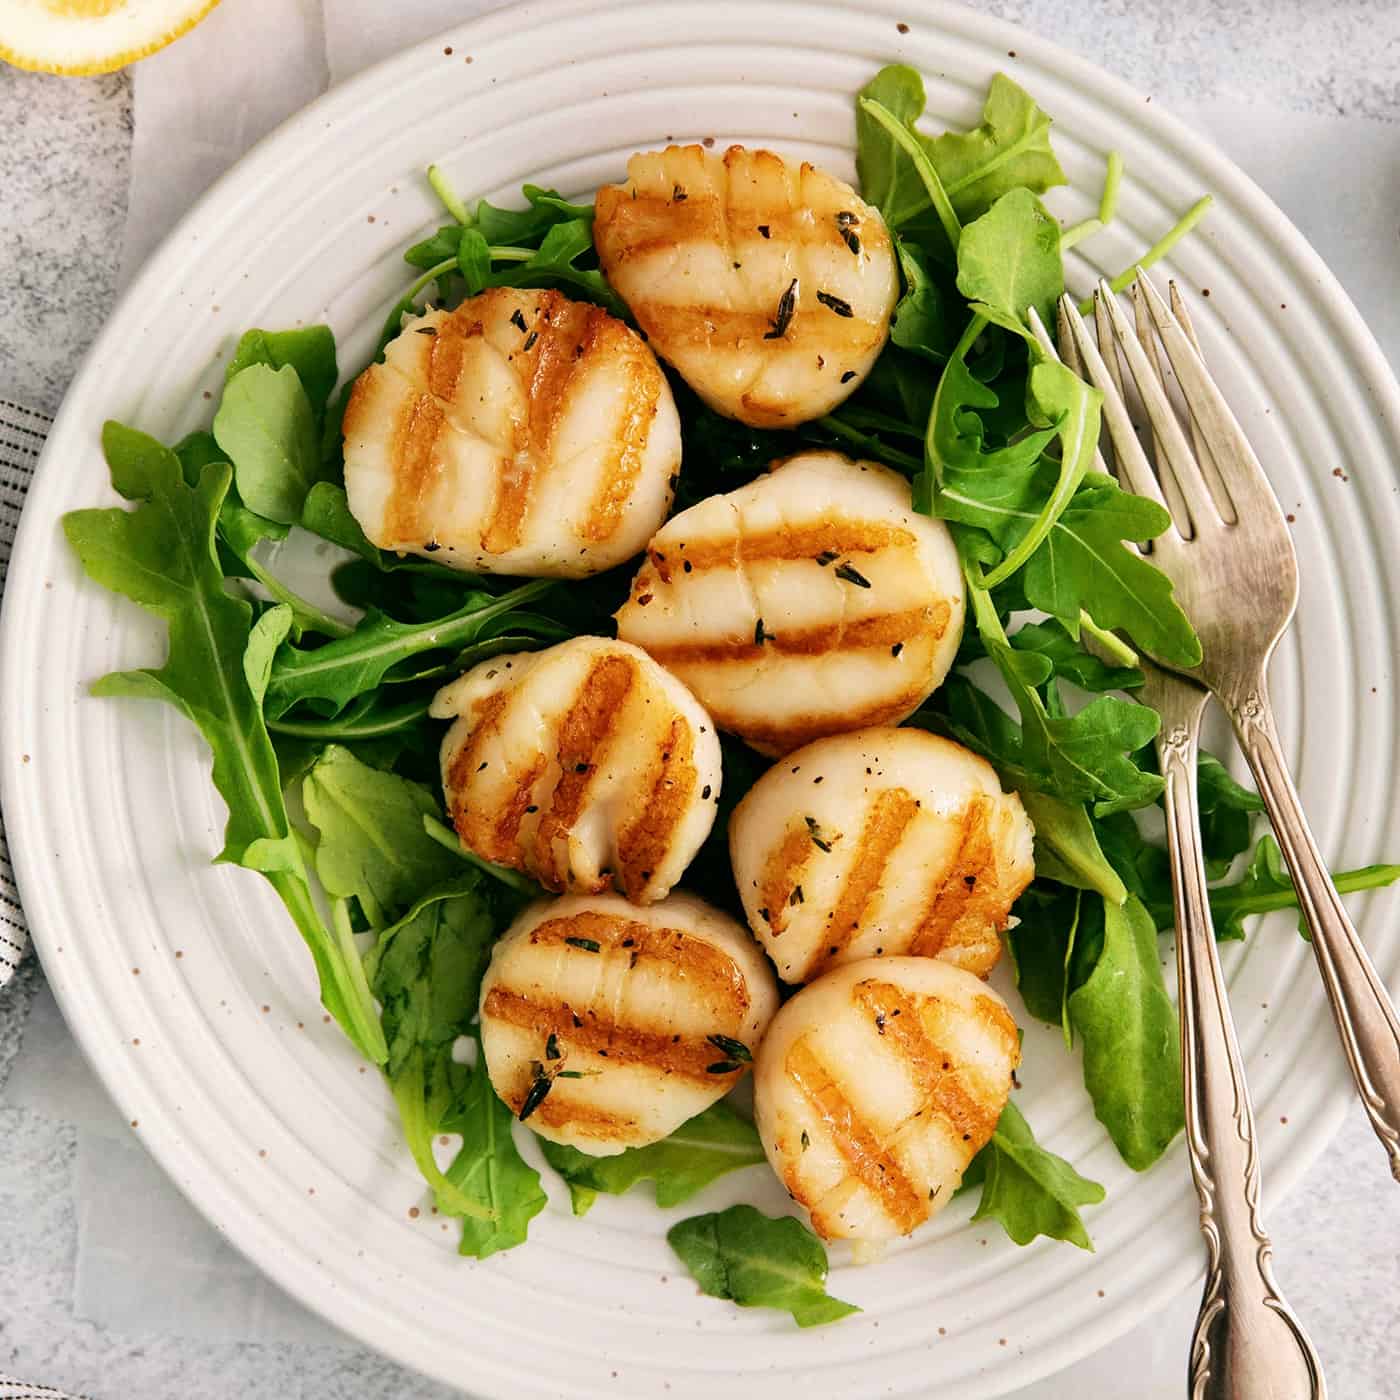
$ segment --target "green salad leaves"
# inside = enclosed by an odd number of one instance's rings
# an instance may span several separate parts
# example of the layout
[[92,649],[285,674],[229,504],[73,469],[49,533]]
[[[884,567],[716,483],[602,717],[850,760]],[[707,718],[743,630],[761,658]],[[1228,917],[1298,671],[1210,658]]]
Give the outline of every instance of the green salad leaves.
[[[644,1182],[664,1210],[765,1159],[755,1126],[729,1103],[716,1103],[663,1141],[601,1159],[533,1136],[495,1095],[481,1059],[477,1004],[492,945],[537,889],[529,878],[462,850],[442,813],[431,695],[480,659],[610,630],[631,569],[568,584],[478,576],[376,549],[350,512],[343,476],[341,421],[348,396],[330,329],[249,330],[234,349],[211,425],[170,447],[116,422],[102,432],[113,487],[127,505],[73,512],[63,527],[88,576],[158,616],[169,630],[165,663],[98,679],[95,695],[164,700],[203,733],[228,817],[220,859],[261,874],[280,895],[314,962],[323,1003],[361,1054],[382,1071],[409,1150],[440,1215],[459,1222],[461,1253],[482,1259],[520,1244],[546,1201],[536,1152],[567,1188],[575,1215]],[[1007,943],[1025,1009],[1079,1043],[1086,1093],[1123,1161],[1140,1171],[1162,1156],[1183,1123],[1178,1034],[1157,933],[1173,923],[1167,855],[1141,818],[1163,792],[1151,749],[1160,718],[1132,697],[1144,682],[1135,648],[1187,665],[1200,645],[1165,576],[1138,549],[1168,526],[1166,513],[1094,469],[1101,396],[1042,350],[1030,330],[1064,291],[1063,251],[1112,220],[1123,163],[1110,155],[1098,216],[1063,231],[1042,197],[1066,180],[1052,148],[1050,117],[1008,77],[997,75],[975,126],[934,135],[918,129],[926,99],[919,74],[899,64],[878,72],[856,98],[857,161],[864,197],[883,212],[903,280],[887,348],[848,402],[796,430],[765,432],[720,417],[675,379],[686,452],[677,508],[750,481],[773,460],[815,443],[879,460],[910,477],[916,507],[949,523],[965,578],[969,617],[953,673],[910,721],[981,753],[1020,795],[1036,829],[1037,878],[1018,903]],[[450,306],[491,286],[556,287],[627,317],[592,247],[593,208],[529,184],[518,209],[460,200],[437,169],[428,173],[450,220],[404,254],[416,277],[386,317],[379,352],[425,296]],[[786,1311],[804,1328],[859,1311],[826,1293],[827,1252],[803,1223],[739,1205],[676,1222],[666,1238],[707,1295]],[[1037,1140],[1012,1102],[964,1177],[978,1220],[996,1220],[1019,1245],[1041,1235],[1092,1248],[1082,1211],[1105,1193]],[[1275,842],[1254,832],[1261,803],[1212,756],[1201,756],[1200,811],[1218,937],[1244,938],[1249,915],[1297,905]],[[726,847],[728,815],[768,762],[726,736],[723,797],[714,831],[686,877],[690,887],[742,917]],[[280,575],[282,554],[310,537],[331,560],[326,599],[303,598]],[[1370,889],[1400,879],[1400,865],[1340,873],[1340,890]],[[1149,266],[1207,212],[1205,197],[1141,257]]]
[[799,1221],[790,1217],[769,1218],[749,1205],[735,1205],[726,1210],[685,1219],[671,1229],[666,1238],[705,1294],[747,1307],[763,1306],[788,1311],[800,1327],[823,1325],[861,1310],[827,1294],[825,1287],[828,1265],[826,1253],[819,1240]]
[[756,1130],[750,1121],[722,1100],[689,1121],[667,1138],[651,1146],[627,1150],[616,1156],[600,1158],[542,1139],[541,1146],[546,1160],[568,1183],[575,1215],[585,1214],[599,1193],[622,1194],[640,1181],[652,1180],[657,1206],[668,1207],[681,1204],[726,1173],[763,1162],[766,1158]]
[[220,859],[263,873],[282,898],[316,962],[323,1002],[362,1054],[379,1064],[387,1057],[384,1038],[353,943],[325,926],[311,896],[302,851],[286,815],[277,760],[262,714],[264,667],[244,669],[253,631],[254,608],[226,591],[215,551],[215,530],[232,475],[227,465],[207,464],[192,487],[186,483],[179,457],[148,436],[111,422],[103,431],[103,447],[116,491],[137,507],[82,510],[65,517],[65,532],[89,576],[161,617],[169,629],[169,655],[163,667],[107,675],[93,687],[96,695],[160,699],[175,706],[198,726],[213,754],[213,781],[230,810]]

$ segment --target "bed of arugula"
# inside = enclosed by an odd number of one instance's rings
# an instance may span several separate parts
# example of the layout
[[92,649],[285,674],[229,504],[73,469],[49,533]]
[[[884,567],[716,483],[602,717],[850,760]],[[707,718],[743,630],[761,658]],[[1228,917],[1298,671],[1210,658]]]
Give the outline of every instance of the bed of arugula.
[[[461,1253],[481,1258],[519,1244],[546,1200],[539,1173],[518,1152],[512,1117],[461,1042],[473,1038],[479,983],[494,940],[535,889],[528,879],[465,854],[444,822],[435,762],[440,730],[425,717],[434,688],[480,658],[610,628],[633,571],[627,566],[580,585],[475,577],[375,549],[347,510],[338,430],[346,396],[330,330],[248,331],[235,350],[212,427],[169,447],[115,422],[102,435],[113,488],[135,507],[75,511],[64,527],[88,574],[166,620],[170,651],[163,667],[104,676],[96,695],[161,698],[181,709],[206,737],[229,816],[221,859],[261,873],[281,896],[315,963],[323,1003],[359,1052],[383,1071],[410,1150],[442,1214],[461,1221]],[[1168,525],[1164,513],[1091,469],[1100,416],[1097,393],[1037,350],[1023,321],[1027,306],[1049,309],[1063,287],[1062,250],[1112,218],[1120,166],[1110,158],[1099,218],[1062,231],[1039,197],[1065,180],[1050,145],[1050,119],[1007,77],[994,79],[978,126],[932,138],[916,131],[925,95],[912,69],[887,67],[857,98],[858,165],[864,198],[880,208],[894,236],[904,284],[889,345],[866,384],[835,413],[796,432],[758,432],[712,414],[677,380],[686,449],[677,508],[743,483],[776,457],[815,442],[879,459],[911,475],[918,506],[950,522],[967,576],[970,620],[954,672],[912,721],[983,753],[1022,796],[1037,828],[1037,879],[1019,902],[1008,943],[1026,1010],[1080,1042],[1086,1091],[1124,1161],[1140,1171],[1158,1159],[1183,1125],[1176,1015],[1163,980],[1158,932],[1172,923],[1166,856],[1135,815],[1161,794],[1150,747],[1159,717],[1130,698],[1142,679],[1131,644],[1189,663],[1199,645],[1164,576],[1125,543],[1147,541]],[[449,305],[490,285],[553,286],[627,314],[592,255],[591,208],[528,185],[523,209],[465,205],[430,171],[452,221],[405,255],[421,274],[387,319],[381,348],[426,291]],[[854,1311],[825,1293],[826,1252],[802,1223],[739,1206],[682,1220],[668,1238],[707,1294],[787,1310],[804,1327]],[[751,1121],[721,1102],[659,1144],[602,1160],[540,1140],[544,1158],[567,1184],[575,1213],[648,1180],[661,1207],[679,1206],[720,1176],[765,1160]],[[974,1218],[997,1220],[1020,1245],[1042,1235],[1092,1247],[1080,1211],[1104,1192],[1039,1143],[1013,1101],[964,1180],[978,1195]],[[1248,916],[1296,903],[1271,836],[1252,844],[1258,798],[1203,756],[1200,806],[1219,937],[1242,939]],[[269,548],[300,529],[344,547],[331,581],[340,600],[364,611],[353,623],[291,591],[268,566]],[[737,909],[723,839],[728,812],[766,764],[739,743],[725,741],[725,803],[687,882]],[[1366,889],[1400,877],[1389,865],[1338,875],[1342,889]],[[1205,211],[1205,199],[1142,260],[1150,264]],[[461,1146],[440,1166],[433,1140],[458,1133]],[[1114,662],[1083,648],[1088,630]]]

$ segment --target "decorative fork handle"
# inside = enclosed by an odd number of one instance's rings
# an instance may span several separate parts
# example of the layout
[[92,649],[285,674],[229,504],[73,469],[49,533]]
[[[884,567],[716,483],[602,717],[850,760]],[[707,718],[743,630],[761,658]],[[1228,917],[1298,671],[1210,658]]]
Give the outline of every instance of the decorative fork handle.
[[1372,1127],[1387,1152],[1393,1176],[1400,1182],[1400,1023],[1393,1004],[1350,919],[1318,850],[1282,752],[1264,679],[1261,675],[1254,686],[1233,697],[1222,697],[1258,784],[1311,933],[1313,950],[1355,1083]]
[[1188,1375],[1190,1400],[1325,1400],[1326,1389],[1317,1355],[1272,1278],[1272,1245],[1260,1219],[1260,1174],[1252,1110],[1216,947],[1204,868],[1196,791],[1197,741],[1205,694],[1191,695],[1177,715],[1164,715],[1164,732],[1159,744],[1174,895],[1187,1146],[1208,1254],[1206,1284],[1192,1340]]

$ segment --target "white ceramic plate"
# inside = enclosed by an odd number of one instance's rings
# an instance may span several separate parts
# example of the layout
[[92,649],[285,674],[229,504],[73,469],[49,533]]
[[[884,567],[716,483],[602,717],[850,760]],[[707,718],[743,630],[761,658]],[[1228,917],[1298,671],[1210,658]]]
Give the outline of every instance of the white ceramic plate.
[[[1359,865],[1400,849],[1400,818],[1393,801],[1397,722],[1387,660],[1400,653],[1397,486],[1399,394],[1374,342],[1328,271],[1259,191],[1197,137],[1096,69],[1023,32],[941,4],[571,0],[506,11],[405,53],[312,105],[219,184],[168,241],[114,315],[70,392],[29,499],[5,599],[2,682],[4,800],[27,909],[47,972],[72,1027],[142,1141],[211,1221],[284,1287],[351,1333],[425,1372],[491,1397],[618,1397],[809,1396],[997,1394],[1072,1362],[1159,1306],[1199,1271],[1201,1254],[1181,1150],[1140,1178],[1123,1169],[1092,1116],[1076,1064],[1050,1031],[1028,1026],[1022,1103],[1041,1138],[1109,1187],[1108,1203],[1087,1213],[1097,1254],[1045,1242],[1020,1250],[958,1203],[875,1268],[837,1262],[830,1286],[866,1310],[842,1325],[801,1334],[780,1316],[700,1299],[663,1242],[669,1220],[642,1195],[600,1201],[586,1221],[572,1220],[560,1189],[524,1248],[482,1264],[456,1257],[452,1232],[429,1212],[385,1093],[319,1011],[309,960],[275,898],[254,874],[209,866],[224,822],[201,743],[185,720],[156,705],[89,700],[84,687],[99,674],[160,656],[160,634],[136,609],[81,580],[57,528],[63,511],[111,499],[97,437],[109,415],[171,440],[205,420],[224,360],[241,328],[329,320],[350,368],[365,360],[384,312],[406,280],[400,250],[439,217],[419,172],[436,160],[464,192],[508,199],[527,178],[581,193],[620,173],[628,153],[673,139],[761,142],[851,173],[852,94],[882,62],[903,57],[927,75],[932,126],[973,124],[991,74],[1005,67],[1056,117],[1056,148],[1075,186],[1050,201],[1067,220],[1090,212],[1110,147],[1127,158],[1120,220],[1069,258],[1072,283],[1127,264],[1205,189],[1220,203],[1171,266],[1187,287],[1211,292],[1194,313],[1204,343],[1296,522],[1305,593],[1299,621],[1274,668],[1278,700],[1310,810],[1328,851]],[[1285,917],[1226,955],[1273,1196],[1295,1181],[1336,1123],[1348,1091],[1310,956]],[[1358,900],[1357,912],[1383,973],[1400,972],[1400,922]],[[692,1209],[782,1196],[757,1170],[728,1178]]]

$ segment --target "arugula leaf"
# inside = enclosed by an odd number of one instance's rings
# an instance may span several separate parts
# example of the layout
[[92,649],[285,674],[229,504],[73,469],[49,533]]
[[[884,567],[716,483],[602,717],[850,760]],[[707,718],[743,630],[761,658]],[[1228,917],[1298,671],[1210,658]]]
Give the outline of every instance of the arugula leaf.
[[[929,156],[927,142],[909,122],[903,121],[876,99],[862,95],[857,98],[858,111],[874,120],[887,134],[910,164],[924,190],[924,194],[933,211],[947,247],[956,250],[961,234],[961,224],[944,188],[938,172]],[[915,230],[911,227],[905,231],[912,236]],[[944,250],[939,246],[940,257]]]
[[[1164,903],[1170,909],[1172,897],[1169,861],[1164,846],[1147,840],[1138,823],[1129,813],[1121,812],[1092,819],[1101,849],[1130,892],[1151,909],[1156,910]],[[1164,925],[1158,922],[1158,927],[1171,927],[1170,915]]]
[[[213,782],[230,809],[221,859],[260,871],[278,892],[311,951],[320,980],[322,1001],[363,1054],[378,1064],[386,1057],[384,1040],[354,944],[326,928],[311,897],[304,864],[283,803],[277,759],[262,718],[261,698],[244,667],[252,629],[252,607],[227,593],[214,551],[216,522],[231,479],[227,465],[208,465],[193,487],[186,484],[179,458],[153,438],[111,421],[103,430],[103,444],[115,489],[138,507],[77,511],[64,518],[64,532],[90,577],[167,621],[170,652],[160,668],[111,674],[93,686],[93,694],[158,698],[174,705],[196,724],[214,752]],[[250,668],[260,685],[267,642],[285,617],[264,624]]]
[[[1252,915],[1298,907],[1297,895],[1274,837],[1267,832],[1259,841],[1249,865],[1238,882],[1215,886],[1210,890],[1211,909],[1217,940],[1235,940],[1245,938],[1244,920]],[[1375,864],[1332,875],[1333,883],[1340,892],[1349,893],[1385,887],[1400,880],[1400,864]],[[1154,910],[1154,916],[1164,919],[1164,926],[1171,927],[1172,914],[1169,896],[1166,904]],[[1300,932],[1307,936],[1306,923],[1299,918]]]
[[1051,661],[1054,675],[1070,681],[1084,690],[1097,693],[1140,688],[1146,680],[1141,669],[1133,666],[1110,666],[1098,657],[1082,649],[1061,619],[1050,618],[1045,621],[1025,624],[1009,637],[1011,646],[1017,650],[1035,652]]
[[967,133],[948,132],[929,143],[930,154],[957,213],[965,221],[975,219],[1006,194],[1021,187],[1036,195],[1068,182],[1050,146],[1051,119],[1019,85],[1000,72],[992,78],[979,125]]
[[[218,557],[224,576],[256,580],[278,604],[286,604],[292,611],[291,637],[299,641],[306,632],[318,632],[327,637],[344,636],[351,629],[287,587],[253,555],[254,547],[263,540],[280,541],[290,533],[288,525],[267,519],[248,509],[239,498],[236,485],[231,482],[219,513],[217,525]],[[189,434],[172,448],[180,460],[186,483],[194,487],[204,466],[219,463],[227,465],[227,457],[211,434],[202,431]]]
[[1074,955],[1083,946],[1094,947],[1102,944],[1102,900],[1084,898],[1084,892],[1039,877],[1015,904],[1020,923],[1007,933],[1007,944],[1022,999],[1031,1015],[1048,1024],[1060,1024],[1069,1041],[1068,995],[1073,988],[1073,975],[1085,960]]
[[288,364],[277,370],[264,363],[254,363],[239,371],[226,385],[214,422],[214,436],[233,465],[241,499],[255,513],[281,523],[295,523],[300,517],[305,495],[322,474],[321,454],[310,401],[295,368]]
[[[1090,470],[1025,565],[1021,581],[1028,604],[1077,627],[1081,612],[1087,611],[1101,628],[1122,629],[1146,650],[1173,665],[1192,666],[1200,660],[1200,642],[1175,599],[1170,580],[1141,555],[1125,547],[1123,541],[1147,542],[1170,524],[1165,511],[1152,500],[1123,492],[1111,478]],[[1053,463],[1044,463],[1030,474],[1008,449],[993,455],[988,475],[948,471],[937,490],[937,514],[984,530],[1004,550],[1011,552],[1041,519],[1036,504],[1050,498],[1061,475]]]
[[391,567],[384,563],[385,555],[369,541],[349,508],[345,488],[337,483],[322,480],[312,486],[304,499],[298,523],[306,530],[355,553],[377,567]]
[[963,228],[957,251],[957,288],[971,305],[970,310],[1018,334],[1025,334],[1027,308],[1034,307],[1047,320],[1064,288],[1058,224],[1029,189],[1018,187],[1001,196],[984,214]]
[[546,592],[553,584],[548,580],[537,580],[498,596],[473,591],[461,609],[428,623],[401,623],[376,611],[368,612],[351,635],[311,650],[285,644],[275,663],[266,701],[267,716],[279,720],[297,703],[314,702],[326,705],[334,715],[360,695],[382,684],[393,666],[429,651],[458,650],[473,642],[487,625]]
[[[1052,428],[1060,443],[1060,463],[1053,483],[1036,518],[1009,548],[1004,559],[987,574],[986,587],[994,588],[1036,558],[1050,534],[1069,511],[1093,461],[1099,436],[1102,395],[1057,362],[1042,358],[1029,371],[1026,390],[1026,414],[1032,426]],[[1037,586],[1032,576],[1022,582],[1026,590]],[[1182,614],[1181,622],[1191,631]]]
[[[947,133],[935,139],[918,135],[958,216],[964,221],[976,219],[1003,195],[1022,186],[1036,195],[1066,180],[1049,144],[1050,119],[1025,91],[1002,73],[992,79],[979,126],[966,133]],[[926,104],[922,77],[907,65],[891,65],[879,71],[857,98],[857,168],[864,198],[877,206],[893,230],[910,223],[930,206],[927,191],[905,149],[861,106],[861,98],[877,102],[912,131]]]
[[1074,716],[1051,716],[1033,689],[1019,681],[1013,690],[1024,721],[1019,725],[992,699],[963,676],[953,675],[944,683],[937,708],[921,708],[908,722],[947,735],[988,759],[1009,785],[1022,793],[1036,789],[1071,803],[1091,802],[1096,814],[1135,808],[1153,802],[1162,790],[1161,778],[1140,768],[1130,757],[1153,739],[1160,722],[1154,710],[1109,696],[1101,697]]
[[863,198],[877,207],[892,230],[929,206],[927,194],[910,160],[895,139],[862,105],[860,99],[873,100],[910,128],[922,114],[927,101],[921,76],[908,65],[897,64],[884,67],[860,91],[856,104],[857,172]]
[[445,1174],[453,1189],[489,1212],[489,1219],[470,1214],[463,1219],[459,1253],[482,1259],[525,1242],[529,1223],[548,1203],[537,1172],[521,1158],[513,1137],[514,1117],[493,1091],[481,1058],[459,1092],[457,1103],[441,1124],[442,1131],[462,1133],[463,1145]]
[[800,1328],[824,1324],[861,1310],[831,1297],[824,1291],[829,1262],[821,1242],[799,1221],[790,1217],[770,1218],[749,1205],[736,1205],[722,1212],[701,1215],[681,1221],[668,1232],[668,1241],[706,1295],[731,1300],[744,1307],[771,1307],[790,1312]]
[[989,759],[1013,788],[1038,790],[1072,804],[1090,801],[1096,814],[1129,809],[1153,801],[1163,789],[1160,775],[1144,771],[1130,757],[1154,738],[1161,721],[1155,710],[1112,696],[1101,696],[1075,715],[1051,712],[1035,688],[1048,677],[1049,663],[1035,653],[1012,649],[988,594],[969,577],[968,592],[976,625],[987,653],[1000,670],[1020,714],[1020,726],[966,678],[955,675],[946,680],[938,698],[939,708],[920,709],[909,721],[946,734]]
[[1154,920],[1135,897],[1121,905],[1104,904],[1104,944],[1091,974],[1068,997],[1069,1018],[1083,1045],[1084,1079],[1097,1114],[1127,1165],[1143,1171],[1160,1157],[1184,1124],[1178,1016],[1164,983]]
[[305,498],[299,523],[302,528],[353,553],[380,573],[406,573],[419,574],[464,589],[477,580],[478,576],[468,571],[453,569],[413,555],[401,555],[379,549],[370,542],[350,510],[344,486],[337,482],[321,481],[313,485]]
[[1073,888],[1093,890],[1115,904],[1123,903],[1128,891],[1101,847],[1092,821],[1082,804],[1066,802],[1050,794],[1032,789],[1020,792],[1021,801],[1034,826],[1036,847],[1035,858],[1037,877],[1050,879]]
[[939,363],[946,361],[959,337],[954,316],[961,318],[961,307],[955,313],[950,306],[951,297],[930,266],[927,254],[918,245],[891,234],[903,277],[904,291],[895,308],[891,328],[891,339],[895,345]]
[[455,263],[458,259],[464,228],[461,224],[454,223],[440,227],[434,235],[408,248],[403,255],[405,262],[420,269],[432,269],[443,263]]
[[316,871],[328,894],[336,898],[355,898],[371,927],[379,927],[402,914],[417,895],[460,873],[461,863],[424,833],[423,816],[441,814],[435,796],[422,785],[366,765],[339,744],[328,745],[303,782],[302,795],[308,817],[321,835],[316,854]]
[[[318,741],[319,746],[337,742],[345,745],[358,744],[417,729],[428,715],[431,694],[395,703],[373,692],[358,698],[335,717],[324,719],[315,716],[268,721],[268,730],[276,736]],[[523,649],[519,638],[502,638],[507,650]],[[538,644],[535,639],[525,639],[525,645]]]
[[258,329],[248,330],[239,340],[225,373],[226,384],[250,365],[260,364],[277,370],[289,365],[295,370],[305,391],[314,415],[319,419],[323,414],[339,375],[334,335],[324,324],[275,332]]
[[1207,876],[1217,880],[1227,874],[1235,858],[1250,847],[1253,815],[1263,810],[1263,803],[1258,794],[1236,782],[1221,763],[1207,752],[1200,752],[1197,767],[1197,799]]
[[[984,330],[985,320],[976,316],[967,325],[948,360],[938,384],[927,429],[926,446],[930,465],[941,489],[965,486],[975,501],[991,486],[993,501],[1005,501],[1008,507],[1027,505],[1033,485],[1031,473],[1055,433],[1049,425],[997,448],[988,449],[985,416],[1001,407],[998,392],[973,373],[966,360]],[[989,522],[975,517],[964,522],[989,528],[1004,527],[1006,515],[993,515]],[[1017,399],[1017,410],[1024,422],[1024,394]],[[936,513],[960,521],[961,515],[940,510]]]
[[465,283],[465,295],[470,298],[481,292],[489,283],[492,259],[490,247],[478,229],[469,228],[462,231],[456,253],[457,265]]
[[681,1204],[727,1172],[763,1162],[764,1152],[754,1125],[721,1100],[685,1124],[661,1142],[602,1158],[541,1138],[540,1145],[547,1162],[561,1174],[569,1186],[575,1215],[583,1215],[598,1192],[620,1195],[642,1180],[654,1180],[656,1204],[664,1208]]
[[1015,1243],[1024,1246],[1040,1235],[1068,1242],[1092,1253],[1092,1243],[1078,1211],[1080,1206],[1100,1203],[1106,1195],[1102,1186],[1080,1175],[1066,1160],[1041,1147],[1015,1103],[1007,1102],[992,1138],[979,1152],[964,1175],[963,1186],[982,1184],[981,1198],[972,1220],[996,1219]]
[[502,209],[484,200],[478,202],[475,212],[475,226],[490,245],[537,246],[551,227],[564,222],[584,222],[591,226],[593,207],[569,204],[554,190],[526,183],[521,190],[528,204],[524,209]]
[[571,294],[596,303],[617,317],[626,319],[628,313],[626,304],[597,269],[582,268],[577,265],[578,258],[593,251],[592,224],[587,219],[574,219],[550,226],[536,252],[528,259],[491,274],[489,285],[523,287],[563,285]]
[[[458,867],[455,876],[419,898],[401,919],[381,932],[365,963],[371,986],[380,1003],[389,1056],[384,1070],[399,1112],[407,1144],[423,1176],[433,1188],[439,1211],[490,1222],[492,1208],[458,1189],[436,1165],[432,1142],[453,1104],[461,1069],[452,1058],[454,1040],[469,1032],[477,1011],[479,989],[496,926],[478,871]],[[416,840],[425,841],[420,825]]]
[[1031,605],[1074,624],[1082,611],[1088,611],[1099,626],[1126,631],[1141,647],[1171,665],[1191,666],[1200,662],[1200,641],[1176,601],[1170,579],[1140,555],[1124,547],[1122,541],[1143,542],[1160,534],[1168,522],[1162,509],[1149,499],[1123,492],[1112,479],[1091,471],[1026,567],[1023,587]]

